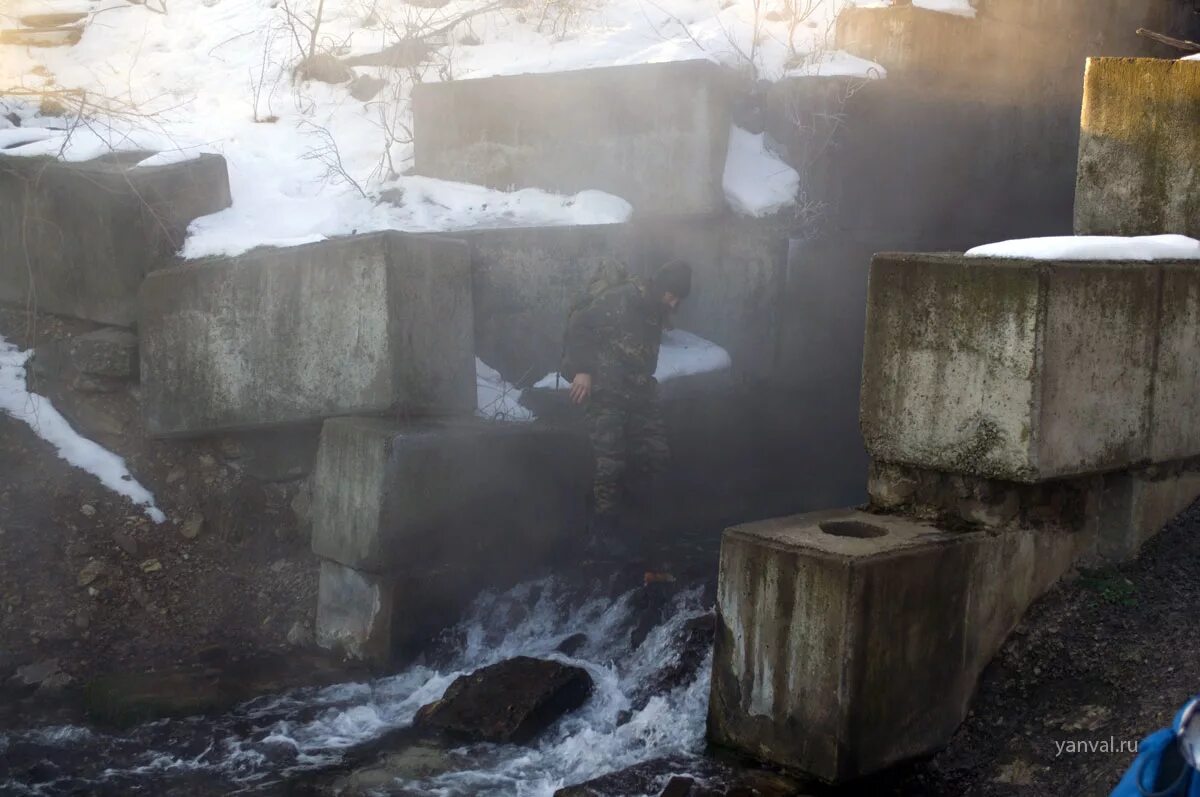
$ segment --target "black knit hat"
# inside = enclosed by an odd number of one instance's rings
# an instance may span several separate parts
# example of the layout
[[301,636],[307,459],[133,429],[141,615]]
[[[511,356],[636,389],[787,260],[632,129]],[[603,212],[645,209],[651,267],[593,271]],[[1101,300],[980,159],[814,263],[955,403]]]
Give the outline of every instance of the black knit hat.
[[652,282],[657,296],[669,292],[681,300],[686,299],[690,292],[692,280],[692,270],[689,264],[681,260],[672,260],[661,266],[653,278]]

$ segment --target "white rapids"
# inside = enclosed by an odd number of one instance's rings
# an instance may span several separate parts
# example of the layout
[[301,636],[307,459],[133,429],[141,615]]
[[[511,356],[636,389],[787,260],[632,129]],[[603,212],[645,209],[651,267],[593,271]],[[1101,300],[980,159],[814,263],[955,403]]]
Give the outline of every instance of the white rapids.
[[[708,697],[710,661],[703,661],[690,679],[645,698],[656,674],[680,661],[679,637],[686,623],[708,613],[699,588],[675,594],[657,624],[635,648],[630,633],[637,622],[636,589],[614,599],[599,594],[580,601],[554,579],[524,584],[502,594],[481,596],[467,618],[447,635],[447,665],[414,666],[390,677],[257,698],[224,716],[149,723],[119,735],[73,726],[38,728],[0,736],[0,753],[44,756],[36,782],[0,767],[0,793],[47,795],[82,789],[106,793],[167,793],[180,786],[224,788],[211,793],[269,793],[312,772],[338,763],[346,751],[409,725],[419,707],[437,699],[457,676],[521,654],[549,658],[586,668],[594,680],[594,693],[583,707],[561,719],[529,746],[474,744],[451,752],[464,768],[415,781],[395,781],[381,792],[455,797],[473,795],[548,797],[557,789],[655,758],[701,754]],[[562,641],[582,631],[588,640],[569,657],[555,651]]]

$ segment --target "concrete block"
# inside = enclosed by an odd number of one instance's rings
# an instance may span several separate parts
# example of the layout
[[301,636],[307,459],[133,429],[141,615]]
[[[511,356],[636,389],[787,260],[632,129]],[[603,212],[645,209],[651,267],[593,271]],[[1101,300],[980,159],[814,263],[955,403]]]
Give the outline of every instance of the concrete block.
[[964,718],[979,674],[1028,605],[1068,570],[1088,534],[952,533],[901,518],[844,510],[770,520],[729,529],[723,537],[709,730],[712,741],[834,783],[865,775],[943,746]]
[[1200,63],[1194,61],[1117,58],[1092,58],[1087,61],[1077,177],[1075,228],[1077,234],[1135,235],[1169,233],[1200,236],[1200,224],[1193,199],[1200,190],[1200,140],[1196,135],[1196,120],[1200,110]]
[[414,91],[415,163],[419,174],[483,184],[498,188],[535,187],[570,193],[591,188],[608,192],[629,200],[638,215],[685,215],[718,213],[726,207],[722,185],[730,122],[731,95],[725,70],[707,61],[689,61],[419,84]]
[[860,418],[866,448],[876,460],[1001,480],[1031,482],[1124,468],[1150,457],[1151,387],[1158,318],[1159,269],[1143,263],[1051,263],[1039,261],[973,259],[957,255],[883,255],[874,258],[869,285]]
[[691,263],[693,270],[692,292],[673,320],[676,324],[720,345],[730,353],[735,374],[762,379],[776,374],[777,349],[785,311],[784,298],[789,242],[785,220],[727,217],[719,221],[654,222],[636,225],[642,260],[638,272],[650,276],[659,265],[677,257]]
[[1153,462],[1162,462],[1189,458],[1200,454],[1200,264],[1163,264],[1158,348],[1156,357],[1150,456]]
[[1118,563],[1134,559],[1145,542],[1160,532],[1164,526],[1200,498],[1200,471],[1193,462],[1185,465],[1111,474],[1105,477],[1096,553],[1104,563]]
[[418,573],[379,574],[356,570],[328,560],[321,560],[315,635],[318,645],[383,668],[411,659],[438,633],[455,622],[465,605],[464,594],[469,591],[468,602],[476,596],[481,588],[468,570],[452,566]]
[[189,223],[195,218],[227,208],[231,203],[225,160],[213,154],[165,166],[137,167],[118,158],[82,163],[64,163],[48,158],[0,157],[0,301],[17,303],[34,302],[38,310],[121,326],[131,326],[137,318],[137,291],[146,273],[166,266],[183,241]]
[[472,598],[485,581],[524,577],[549,560],[564,541],[581,538],[586,521],[584,504],[591,467],[586,443],[580,436],[535,424],[499,424],[469,421],[414,425],[372,418],[339,418],[325,422],[313,476],[313,551],[319,556],[364,571],[419,573],[451,565],[472,570],[475,574],[464,587]]
[[154,272],[141,290],[141,362],[144,416],[148,430],[154,435],[183,435],[304,423],[342,414],[398,411],[418,415],[446,415],[471,412],[476,405],[470,276],[467,248],[459,242],[381,232],[284,249],[262,249],[234,258],[222,258]]
[[477,355],[511,382],[523,385],[559,370],[568,311],[601,264],[614,262],[630,266],[634,261],[633,236],[627,225],[602,225],[591,227],[558,227],[485,230],[455,235],[470,245],[475,325],[475,350]]
[[354,658],[378,661],[389,659],[391,648],[392,609],[395,601],[395,584],[391,579],[357,571],[334,562],[322,561],[320,567],[317,618],[315,632],[317,643],[324,648],[341,650]]

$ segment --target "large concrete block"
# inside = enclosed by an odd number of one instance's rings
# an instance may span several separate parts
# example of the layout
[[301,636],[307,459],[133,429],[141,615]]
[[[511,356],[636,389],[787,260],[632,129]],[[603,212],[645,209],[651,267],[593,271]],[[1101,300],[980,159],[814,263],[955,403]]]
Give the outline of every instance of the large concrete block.
[[423,646],[439,632],[456,621],[464,605],[464,590],[473,590],[468,601],[480,590],[469,569],[451,566],[420,573],[401,573],[385,575],[356,570],[324,559],[320,566],[315,634],[318,645],[383,668],[418,654]]
[[1196,211],[1195,198],[1200,191],[1200,138],[1197,133],[1200,110],[1200,62],[1181,60],[1094,58],[1087,62],[1079,155],[1075,211],[1075,231],[1079,234],[1131,235],[1173,233],[1200,236],[1200,215]]
[[141,363],[144,415],[149,432],[158,435],[194,434],[302,423],[342,414],[399,411],[413,414],[450,415],[474,410],[475,385],[470,276],[467,247],[459,242],[380,232],[291,248],[256,250],[239,257],[217,259],[154,272],[141,290]]
[[[339,418],[325,422],[313,477],[313,551],[320,556],[360,570],[379,572],[421,572],[452,564],[473,567],[482,576],[502,578],[527,573],[549,559],[563,541],[582,536],[590,464],[585,440],[580,435],[535,424],[501,424],[471,421],[415,424],[368,418]],[[467,585],[478,591],[479,580]]]
[[638,270],[647,276],[669,259],[682,258],[693,267],[692,293],[680,308],[674,323],[719,344],[731,354],[735,374],[756,378],[769,378],[776,374],[778,345],[783,319],[788,250],[788,221],[781,219],[749,219],[729,216],[717,222],[652,222],[636,226],[642,261]]
[[609,262],[627,265],[634,263],[633,236],[627,225],[603,225],[588,227],[557,227],[485,230],[455,235],[470,244],[471,252],[476,348],[477,355],[511,382],[524,385],[559,369],[566,322],[571,304],[584,293],[589,280],[600,266]]
[[414,89],[415,159],[418,173],[498,187],[537,187],[570,193],[593,188],[627,199],[639,215],[679,215],[716,213],[724,210],[723,175],[729,133],[731,94],[723,68],[706,61],[687,61],[421,84]]
[[189,223],[197,217],[223,210],[231,203],[225,160],[218,155],[205,155],[190,161],[156,167],[135,167],[119,159],[67,164],[48,158],[0,157],[0,301],[34,305],[40,310],[120,326],[131,326],[137,318],[137,291],[146,273],[166,266],[182,243]]
[[1156,358],[1150,455],[1153,461],[1160,462],[1189,458],[1200,454],[1200,263],[1163,265],[1158,349]]
[[1152,376],[1158,319],[1159,268],[1142,263],[1050,263],[1039,261],[974,259],[956,255],[884,255],[875,257],[870,275],[860,417],[866,448],[876,460],[1004,480],[1030,482],[1123,468],[1150,457]]
[[1165,525],[1193,504],[1200,496],[1200,470],[1194,462],[1106,475],[1104,482],[1096,554],[1102,562],[1117,563],[1134,559],[1145,542],[1159,533]]
[[1091,538],[1083,534],[952,533],[896,517],[849,511],[831,511],[761,522],[728,529],[722,543],[717,632],[708,733],[715,742],[831,782],[847,781],[943,746],[964,717],[979,674],[1030,603],[1057,580]]

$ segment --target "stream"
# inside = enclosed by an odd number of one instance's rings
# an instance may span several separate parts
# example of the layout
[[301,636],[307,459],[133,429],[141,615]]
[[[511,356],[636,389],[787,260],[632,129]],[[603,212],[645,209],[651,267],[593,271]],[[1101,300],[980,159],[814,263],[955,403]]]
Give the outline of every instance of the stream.
[[[385,678],[261,696],[223,715],[157,721],[120,732],[71,725],[33,728],[0,735],[0,795],[114,794],[293,794],[331,781],[331,775],[358,749],[409,726],[418,708],[437,699],[457,676],[518,655],[552,658],[587,669],[594,682],[594,693],[582,708],[564,717],[528,746],[476,744],[446,749],[430,772],[385,777],[370,792],[394,795],[509,795],[549,797],[557,789],[650,759],[698,757],[703,752],[711,653],[686,649],[687,630],[711,614],[701,587],[657,592],[645,587],[614,595],[600,583],[584,589],[547,579],[478,599],[464,620],[442,638],[424,661]],[[569,656],[556,650],[565,639],[585,633]]]

